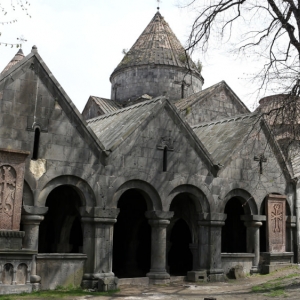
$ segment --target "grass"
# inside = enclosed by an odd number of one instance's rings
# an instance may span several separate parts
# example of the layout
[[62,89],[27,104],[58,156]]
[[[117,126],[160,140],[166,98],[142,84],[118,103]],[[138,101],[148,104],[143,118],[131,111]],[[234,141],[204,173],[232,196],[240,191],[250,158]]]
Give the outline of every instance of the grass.
[[59,286],[54,290],[42,291],[38,291],[30,293],[25,293],[14,295],[4,295],[0,296],[0,300],[9,300],[30,299],[41,299],[45,300],[52,299],[62,299],[66,297],[77,296],[84,296],[88,295],[99,296],[110,296],[119,291],[120,290],[116,290],[105,292],[90,292],[86,290],[81,289],[80,287],[76,287],[72,286],[64,287]]
[[252,287],[252,292],[257,293],[264,293],[267,295],[265,296],[274,297],[278,297],[280,296],[287,297],[287,295],[285,292],[285,287],[284,280],[289,279],[296,277],[300,277],[300,273],[292,273],[285,276],[279,277],[275,279],[269,281]]

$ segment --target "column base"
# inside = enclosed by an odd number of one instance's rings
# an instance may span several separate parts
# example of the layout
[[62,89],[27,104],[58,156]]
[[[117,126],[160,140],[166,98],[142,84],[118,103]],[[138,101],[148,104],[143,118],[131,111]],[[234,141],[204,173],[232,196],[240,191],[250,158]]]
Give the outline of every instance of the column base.
[[208,281],[213,282],[221,282],[225,281],[225,279],[224,270],[222,269],[211,269],[207,271],[208,275]]
[[193,282],[206,282],[207,280],[207,271],[205,270],[200,270],[198,271],[191,271],[187,272],[187,280]]
[[114,273],[110,272],[111,273],[87,273],[83,275],[83,279],[81,285],[82,289],[93,289],[99,291],[107,291],[114,290],[118,289],[118,279],[119,278],[115,277]]
[[250,273],[251,275],[254,274],[260,273],[260,271],[258,267],[259,266],[252,266],[251,270],[250,268]]
[[151,271],[145,275],[148,277],[149,277],[149,284],[154,284],[152,285],[159,284],[169,284],[170,282],[170,275],[166,272],[151,272]]

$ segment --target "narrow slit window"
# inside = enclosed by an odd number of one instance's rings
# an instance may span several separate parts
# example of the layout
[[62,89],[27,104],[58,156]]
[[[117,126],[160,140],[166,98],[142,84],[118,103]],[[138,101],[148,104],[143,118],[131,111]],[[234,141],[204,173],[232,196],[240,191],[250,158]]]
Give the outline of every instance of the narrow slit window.
[[166,172],[167,170],[167,147],[164,147],[163,154],[163,172]]
[[184,83],[182,83],[181,86],[181,97],[183,100],[184,96]]
[[38,158],[39,143],[40,137],[40,129],[38,128],[35,129],[34,140],[34,144],[33,149],[32,160],[37,160]]

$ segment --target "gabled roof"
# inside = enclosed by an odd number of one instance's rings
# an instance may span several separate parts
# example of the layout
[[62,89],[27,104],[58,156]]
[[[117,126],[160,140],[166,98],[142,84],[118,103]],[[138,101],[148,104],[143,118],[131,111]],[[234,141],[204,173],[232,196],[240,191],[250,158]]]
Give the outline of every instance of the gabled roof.
[[[153,64],[160,65],[167,65],[187,68],[187,61],[183,47],[167,23],[158,11],[132,47],[125,55],[120,63],[114,71],[113,74],[119,70],[125,68],[132,66]],[[189,58],[189,68],[196,69],[195,65]]]
[[210,96],[217,92],[218,92],[223,89],[227,90],[241,109],[243,111],[240,113],[250,113],[250,111],[246,106],[233,91],[225,81],[222,81],[205,89],[197,93],[190,95],[190,96],[183,99],[178,100],[175,102],[175,106],[181,111],[185,110],[186,108],[191,106],[197,103],[204,101]]
[[234,150],[241,142],[253,128],[257,122],[257,115],[253,114],[247,114],[235,117],[207,123],[202,123],[191,127],[204,145],[212,157],[214,161],[222,165],[225,165]]
[[10,67],[10,69],[0,75],[0,92],[7,86],[20,76],[25,73],[28,68],[33,68],[39,70],[39,75],[40,79],[45,85],[51,93],[56,100],[67,116],[70,122],[74,125],[81,136],[84,140],[90,147],[96,157],[102,159],[101,154],[104,148],[100,141],[98,139],[93,132],[93,131],[88,128],[85,121],[78,110],[49,69],[39,54],[38,54],[36,46],[32,46],[32,52],[14,65]]
[[135,105],[129,106],[107,114],[88,120],[87,121],[88,125],[93,131],[99,139],[103,144],[106,151],[112,151],[130,135],[148,116],[152,114],[155,107],[160,109],[162,102],[162,98],[158,97],[153,100],[149,101],[142,102]]
[[108,99],[100,97],[92,96],[90,96],[90,98],[99,108],[102,112],[104,114],[106,114],[120,109],[120,107],[115,101]]
[[8,64],[2,71],[0,74],[2,74],[9,70],[10,68],[16,64],[26,56],[24,55],[22,50],[21,47],[12,59]]
[[157,97],[157,98],[126,107],[117,111],[91,119],[87,121],[88,125],[95,133],[104,146],[108,154],[119,146],[139,127],[144,126],[158,114],[161,109],[165,108],[179,127],[183,134],[191,141],[191,145],[195,148],[197,152],[202,158],[208,167],[208,168],[215,176],[219,168],[215,163],[201,142],[186,121],[183,120],[178,113],[177,109],[164,97]]
[[245,143],[250,136],[255,126],[259,123],[265,134],[269,145],[271,146],[282,168],[284,174],[286,178],[290,179],[292,174],[291,169],[284,156],[278,144],[267,123],[262,119],[260,114],[253,113],[241,115],[208,123],[202,123],[198,125],[192,126],[192,128],[203,144],[208,151],[214,161],[223,167],[230,162],[233,153],[237,147],[243,143]]

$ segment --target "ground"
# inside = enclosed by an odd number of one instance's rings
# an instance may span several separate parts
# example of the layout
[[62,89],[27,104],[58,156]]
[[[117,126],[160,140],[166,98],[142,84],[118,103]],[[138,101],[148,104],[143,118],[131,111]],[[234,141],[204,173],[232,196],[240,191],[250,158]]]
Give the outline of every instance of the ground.
[[58,299],[73,300],[138,300],[142,299],[157,300],[177,299],[178,300],[200,300],[211,297],[217,300],[227,300],[231,299],[238,300],[249,300],[280,299],[284,298],[289,299],[300,299],[300,267],[292,267],[266,275],[256,275],[250,276],[244,279],[236,280],[231,280],[221,283],[206,283],[194,284],[180,281],[167,285],[145,287],[139,286],[122,286],[119,292],[113,294],[100,296],[91,294],[87,295],[78,296],[74,292],[74,296],[70,296],[72,293],[65,297],[61,294],[50,294],[37,297],[33,294],[20,296],[0,296],[0,300],[19,300],[23,299],[38,300]]

